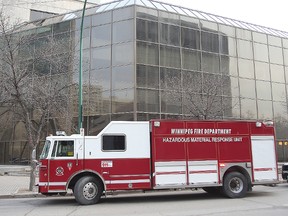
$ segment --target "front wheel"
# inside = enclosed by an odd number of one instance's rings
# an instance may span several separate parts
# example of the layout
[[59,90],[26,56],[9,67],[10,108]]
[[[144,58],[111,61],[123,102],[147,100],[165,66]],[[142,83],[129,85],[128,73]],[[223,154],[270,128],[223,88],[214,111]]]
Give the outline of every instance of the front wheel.
[[96,204],[100,199],[103,192],[103,186],[101,182],[95,178],[91,176],[86,176],[81,178],[77,181],[77,182],[74,188],[74,195],[77,202],[82,205],[87,205]]
[[224,194],[225,195],[230,198],[241,198],[245,196],[248,190],[248,182],[244,175],[238,172],[231,172],[226,175],[223,183],[222,190]]

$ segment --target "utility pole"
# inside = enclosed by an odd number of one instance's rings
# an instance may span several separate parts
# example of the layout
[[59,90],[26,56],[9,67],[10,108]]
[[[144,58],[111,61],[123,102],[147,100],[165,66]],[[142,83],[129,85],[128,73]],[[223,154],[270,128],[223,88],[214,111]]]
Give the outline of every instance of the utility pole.
[[78,107],[78,132],[80,133],[81,128],[83,128],[83,88],[82,73],[83,75],[82,68],[82,61],[83,57],[82,57],[83,31],[83,27],[85,15],[86,6],[87,0],[85,0],[84,3],[82,13],[81,23],[80,32],[80,50],[79,75],[79,82]]

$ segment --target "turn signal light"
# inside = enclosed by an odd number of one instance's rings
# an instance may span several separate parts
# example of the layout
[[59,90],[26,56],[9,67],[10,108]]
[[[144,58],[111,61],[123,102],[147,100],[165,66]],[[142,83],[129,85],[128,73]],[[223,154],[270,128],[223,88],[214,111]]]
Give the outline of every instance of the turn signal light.
[[225,167],[225,164],[224,163],[220,163],[219,165],[221,168]]

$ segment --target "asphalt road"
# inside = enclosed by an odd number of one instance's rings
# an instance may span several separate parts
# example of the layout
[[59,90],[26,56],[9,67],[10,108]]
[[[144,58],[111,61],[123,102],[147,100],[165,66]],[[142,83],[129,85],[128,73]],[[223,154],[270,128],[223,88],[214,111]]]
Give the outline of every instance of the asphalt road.
[[208,194],[202,190],[194,191],[158,192],[153,192],[133,194],[125,194],[103,198],[98,204],[89,206],[81,206],[77,204],[73,196],[57,197],[16,198],[0,200],[0,216],[40,216],[57,215],[74,216],[78,215],[85,216],[97,215],[106,216],[130,216],[134,215],[141,216],[188,216],[192,215],[211,216],[229,216],[233,215],[258,216],[288,216],[288,184],[282,184],[275,187],[263,186],[256,186],[245,198],[239,199],[230,199],[217,195]]

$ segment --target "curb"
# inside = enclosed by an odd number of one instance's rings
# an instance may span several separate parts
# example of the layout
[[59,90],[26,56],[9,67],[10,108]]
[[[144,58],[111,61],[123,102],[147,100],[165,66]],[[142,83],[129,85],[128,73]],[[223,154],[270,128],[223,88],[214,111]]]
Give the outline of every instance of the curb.
[[[33,192],[19,193],[15,192],[17,193],[12,194],[0,195],[0,199],[5,199],[22,198],[40,198],[49,197],[51,196],[47,196],[37,192]],[[66,197],[73,196],[73,193],[68,193],[64,196],[59,195],[55,195],[52,197]]]
[[45,197],[45,196],[39,193],[35,192],[30,192],[32,193],[26,192],[28,193],[24,193],[16,194],[18,193],[12,194],[10,194],[0,195],[0,199],[18,198],[28,198],[41,197]]

